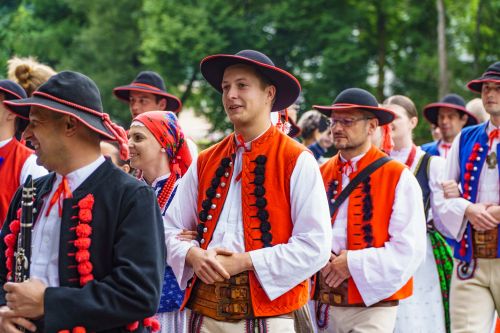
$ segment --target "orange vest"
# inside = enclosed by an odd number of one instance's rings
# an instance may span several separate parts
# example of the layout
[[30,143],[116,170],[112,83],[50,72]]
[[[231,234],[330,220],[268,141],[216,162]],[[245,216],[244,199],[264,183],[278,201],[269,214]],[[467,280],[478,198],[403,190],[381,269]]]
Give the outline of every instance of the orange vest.
[[[245,248],[247,252],[269,246],[287,243],[292,234],[293,225],[291,217],[290,188],[290,179],[298,157],[306,148],[271,126],[263,135],[252,142],[250,152],[242,152],[241,198]],[[221,142],[200,153],[197,163],[199,185],[198,190],[198,207],[199,217],[197,229],[201,248],[206,249],[210,242],[226,199],[232,176],[232,161],[235,151],[235,136],[231,134]],[[306,304],[308,297],[308,282],[304,281],[273,301],[270,300],[253,272],[249,272],[250,292],[254,316],[259,317],[278,316],[295,310]],[[187,287],[183,307],[188,300],[194,280]]]
[[[395,195],[395,190],[405,166],[397,161],[391,160],[371,174],[369,178],[356,187],[350,195],[348,204],[347,245],[347,250],[358,250],[373,247],[377,248],[383,247],[385,242],[390,239],[388,231]],[[342,177],[339,153],[320,167],[329,201],[335,199],[342,189]],[[349,175],[350,181],[362,170],[376,160],[386,155],[373,145],[368,152],[357,163],[357,170]],[[348,304],[360,304],[364,302],[351,276],[348,281]],[[403,299],[412,295],[413,287],[413,282],[411,278],[400,290],[385,300],[396,300]],[[332,218],[332,226],[335,221],[337,211]]]
[[21,172],[25,162],[32,153],[33,155],[33,151],[22,144],[15,138],[11,138],[13,139],[4,146],[0,148],[0,179],[1,183],[0,190],[0,227],[2,226],[7,214],[10,202],[14,194],[21,184],[20,181]]

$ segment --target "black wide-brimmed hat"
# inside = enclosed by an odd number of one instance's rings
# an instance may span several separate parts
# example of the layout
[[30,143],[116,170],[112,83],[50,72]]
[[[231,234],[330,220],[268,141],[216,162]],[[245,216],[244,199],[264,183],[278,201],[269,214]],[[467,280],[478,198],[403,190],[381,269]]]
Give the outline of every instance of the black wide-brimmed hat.
[[160,75],[152,71],[144,71],[139,73],[131,84],[124,86],[120,86],[113,89],[114,95],[119,99],[129,104],[130,91],[134,91],[148,93],[164,97],[167,101],[167,106],[165,111],[179,112],[182,106],[180,99],[166,91],[164,81]]
[[354,110],[356,109],[371,112],[379,121],[379,126],[387,124],[393,121],[395,117],[394,113],[387,109],[380,107],[375,97],[366,90],[358,88],[348,88],[340,93],[336,98],[331,106],[323,106],[315,105],[312,107],[328,117],[331,116],[332,111],[349,110]]
[[482,88],[482,84],[485,82],[491,82],[500,83],[500,61],[496,62],[488,67],[485,73],[479,78],[471,81],[467,83],[467,87],[472,91],[474,92],[481,93]]
[[468,119],[464,127],[474,125],[478,123],[478,121],[476,117],[466,109],[466,104],[463,98],[456,94],[448,94],[442,98],[440,102],[432,103],[425,106],[423,113],[425,118],[432,124],[438,126],[437,122],[438,118],[438,112],[440,108],[449,108],[454,109],[464,114],[468,115]]
[[31,106],[36,106],[56,112],[73,116],[96,133],[100,134],[104,139],[116,141],[120,143],[122,150],[122,156],[127,155],[122,149],[126,149],[126,134],[123,128],[111,122],[108,114],[104,113],[101,101],[100,93],[95,83],[89,78],[81,73],[69,71],[63,71],[53,76],[28,98],[8,101],[3,101],[8,109],[22,118],[28,119]]
[[18,84],[10,80],[0,80],[0,93],[3,93],[5,97],[5,100],[9,100],[22,99],[27,97],[25,90]]
[[200,66],[201,72],[205,79],[218,91],[222,94],[222,82],[225,69],[230,66],[238,64],[245,64],[253,67],[276,87],[276,92],[275,101],[271,111],[277,111],[285,109],[294,103],[299,96],[301,89],[300,83],[294,76],[286,71],[275,66],[271,59],[264,54],[254,50],[242,50],[234,55],[224,54],[211,55],[202,60]]

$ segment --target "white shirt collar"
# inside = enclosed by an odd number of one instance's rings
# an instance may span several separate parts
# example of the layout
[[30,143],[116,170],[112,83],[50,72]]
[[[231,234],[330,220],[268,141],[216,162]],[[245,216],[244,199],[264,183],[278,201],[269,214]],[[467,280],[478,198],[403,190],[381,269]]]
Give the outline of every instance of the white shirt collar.
[[[101,164],[105,162],[105,159],[101,154],[95,161],[85,166],[73,171],[66,175],[71,192],[73,192],[93,173]],[[60,183],[62,179],[62,175],[56,173],[56,181],[54,185]]]
[[13,138],[12,137],[6,140],[0,141],[0,148],[1,148],[8,144]]

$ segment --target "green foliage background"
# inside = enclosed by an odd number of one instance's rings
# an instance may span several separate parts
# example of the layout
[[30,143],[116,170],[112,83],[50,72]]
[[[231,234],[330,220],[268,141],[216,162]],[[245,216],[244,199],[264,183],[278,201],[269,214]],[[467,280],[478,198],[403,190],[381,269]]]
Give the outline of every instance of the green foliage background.
[[[188,0],[184,1],[162,0],[25,0],[21,1],[3,0],[0,5],[0,65],[13,56],[34,56],[58,70],[70,69],[82,72],[94,79],[101,88],[105,109],[116,120],[127,123],[129,115],[126,106],[115,99],[111,92],[113,87],[129,83],[140,70],[151,69],[163,74],[169,91],[181,97],[184,104],[210,120],[215,130],[226,130],[230,127],[221,108],[220,97],[203,81],[199,72],[199,62],[205,56],[217,53],[232,53],[249,48],[261,50],[272,58],[278,66],[282,66],[296,75],[302,83],[305,102],[300,106],[303,112],[315,104],[329,104],[342,89],[355,86],[366,88],[373,92],[380,101],[392,94],[404,94],[413,99],[420,111],[425,104],[438,100],[437,14],[436,1],[384,0],[347,0],[285,1],[243,0],[230,2],[221,0]],[[447,35],[447,58],[451,92],[459,93],[467,99],[476,97],[464,88],[467,81],[480,75],[487,65],[498,60],[500,20],[500,0],[445,0]],[[417,143],[427,142],[430,138],[427,124],[422,120],[415,134]],[[0,76],[7,74],[0,70]],[[385,76],[379,76],[380,69]]]

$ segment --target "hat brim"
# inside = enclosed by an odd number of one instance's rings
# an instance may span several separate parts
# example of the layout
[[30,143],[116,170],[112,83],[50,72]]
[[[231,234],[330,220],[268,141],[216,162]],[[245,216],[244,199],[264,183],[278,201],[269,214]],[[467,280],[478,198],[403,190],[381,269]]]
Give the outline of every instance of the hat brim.
[[438,118],[438,112],[440,108],[449,108],[454,109],[467,115],[468,115],[468,119],[464,127],[470,126],[478,124],[478,119],[464,107],[455,104],[443,103],[431,103],[424,108],[423,113],[427,121],[436,126],[438,126],[437,120]]
[[22,99],[23,97],[14,92],[13,91],[1,86],[0,87],[0,92],[2,92],[10,95],[10,96],[9,100],[14,99]]
[[101,118],[88,112],[83,111],[55,101],[35,96],[29,98],[9,101],[4,101],[4,103],[9,110],[17,115],[21,118],[29,120],[29,114],[31,106],[36,106],[56,112],[70,115],[75,117],[86,126],[106,139],[115,140],[115,137],[103,123]]
[[206,57],[201,61],[200,68],[202,74],[208,83],[222,94],[222,82],[225,69],[230,66],[240,64],[250,65],[257,68],[259,72],[269,80],[272,84],[276,86],[276,92],[275,101],[271,111],[277,111],[285,109],[294,103],[300,94],[301,88],[300,84],[294,76],[286,71],[279,68],[243,57],[234,55],[219,54]]
[[152,94],[164,97],[167,99],[167,106],[165,111],[179,112],[182,106],[182,102],[175,96],[171,94],[151,88],[146,87],[142,86],[138,86],[131,84],[132,85],[122,86],[113,89],[113,94],[120,100],[128,104],[129,103],[130,91],[134,91],[146,93],[152,93]]
[[392,122],[395,118],[395,114],[391,111],[387,109],[379,107],[375,107],[363,105],[350,104],[348,105],[338,105],[324,106],[314,105],[313,108],[328,117],[332,117],[331,116],[332,111],[351,110],[358,109],[370,112],[379,120],[379,126],[385,125]]
[[498,79],[491,78],[491,79],[486,78],[484,79],[479,79],[473,80],[467,83],[467,88],[472,91],[477,93],[481,94],[482,88],[482,84],[485,82],[489,82],[500,83],[500,78]]

